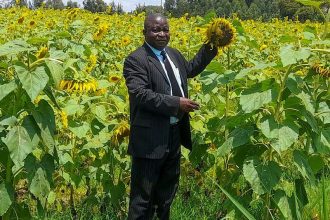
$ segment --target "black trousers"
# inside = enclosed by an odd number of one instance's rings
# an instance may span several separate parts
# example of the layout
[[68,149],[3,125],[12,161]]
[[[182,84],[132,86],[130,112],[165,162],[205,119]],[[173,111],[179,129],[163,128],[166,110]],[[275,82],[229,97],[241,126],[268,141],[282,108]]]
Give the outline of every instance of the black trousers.
[[170,127],[169,143],[168,148],[163,158],[159,159],[149,159],[132,157],[131,180],[131,187],[128,220],[152,220],[156,212],[158,219],[164,220],[168,220],[170,215],[170,207],[175,196],[178,187],[180,171],[180,159],[181,155],[180,144],[180,130],[178,124]]

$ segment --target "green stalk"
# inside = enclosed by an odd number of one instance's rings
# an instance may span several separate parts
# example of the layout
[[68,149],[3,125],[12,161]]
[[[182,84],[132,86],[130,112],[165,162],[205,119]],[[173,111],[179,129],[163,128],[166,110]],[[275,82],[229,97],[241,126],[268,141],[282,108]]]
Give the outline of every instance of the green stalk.
[[287,80],[289,75],[292,68],[292,65],[290,65],[286,73],[285,74],[284,78],[281,81],[281,85],[279,93],[276,104],[275,113],[275,118],[278,122],[279,120],[281,104],[281,101],[284,89],[285,89],[285,84]]
[[[7,165],[6,170],[6,184],[8,185],[12,185],[12,173],[11,169],[12,165],[12,161],[10,157],[10,155],[8,155]],[[3,220],[9,220],[10,218],[10,212],[11,206],[10,206],[6,213],[2,216]]]
[[323,167],[323,171],[322,186],[322,204],[323,218],[324,220],[328,220],[329,218],[329,214],[327,206],[328,205],[326,192],[325,181],[325,174],[324,169]]
[[[226,120],[229,114],[229,95],[230,89],[228,84],[226,84],[225,101],[225,118]],[[228,47],[227,54],[227,68],[229,71],[230,67],[230,61],[231,63],[230,56],[230,50]],[[225,128],[225,139],[227,140],[229,132],[227,128]]]
[[[225,120],[229,119],[228,118],[229,112],[229,96],[230,88],[228,82],[225,87],[226,91],[225,92]],[[227,70],[231,69],[230,68],[230,61],[231,63],[230,56],[230,50],[228,47],[227,54]],[[225,140],[227,140],[229,135],[229,131],[226,125],[225,126]],[[225,158],[224,163],[225,161],[225,167],[228,168],[229,158],[230,160],[230,155],[229,155]]]

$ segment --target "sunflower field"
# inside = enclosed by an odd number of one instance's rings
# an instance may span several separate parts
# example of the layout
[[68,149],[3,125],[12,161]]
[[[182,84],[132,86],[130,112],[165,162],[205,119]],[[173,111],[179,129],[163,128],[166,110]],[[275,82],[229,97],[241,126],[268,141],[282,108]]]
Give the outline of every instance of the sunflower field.
[[[274,19],[267,23],[252,20],[242,21],[236,17],[215,19],[211,12],[203,18],[186,16],[179,18],[170,18],[171,41],[170,46],[179,49],[187,59],[192,58],[203,42],[211,42],[220,52],[203,73],[189,81],[190,98],[200,103],[201,109],[191,114],[193,149],[192,153],[182,149],[182,179],[190,177],[196,181],[195,188],[206,188],[221,206],[215,214],[202,219],[330,219],[330,188],[328,184],[330,176],[330,36],[327,24]],[[143,43],[142,31],[145,14],[95,14],[79,9],[56,10],[40,8],[36,10],[15,7],[0,10],[0,215],[4,220],[15,219],[48,218],[53,214],[69,211],[70,215],[67,219],[91,219],[93,215],[112,213],[107,219],[125,219],[127,214],[130,173],[130,159],[126,152],[129,132],[128,95],[122,72],[124,58]],[[86,213],[79,212],[79,207],[85,207]]]

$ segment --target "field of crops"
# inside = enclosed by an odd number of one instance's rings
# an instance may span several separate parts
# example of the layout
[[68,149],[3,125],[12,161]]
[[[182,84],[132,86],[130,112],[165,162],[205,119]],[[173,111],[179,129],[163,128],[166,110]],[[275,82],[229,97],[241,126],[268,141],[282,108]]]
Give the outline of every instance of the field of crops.
[[[81,217],[80,208],[85,207],[85,217],[91,219],[91,215],[104,215],[112,212],[112,218],[124,219],[127,213],[129,186],[130,159],[126,154],[129,131],[128,96],[122,73],[124,57],[144,42],[142,33],[144,14],[107,15],[90,13],[79,9],[56,10],[44,9],[31,10],[16,7],[8,9],[0,9],[0,215],[5,219],[48,217],[52,213],[68,212],[74,217]],[[241,21],[235,17],[229,19],[237,31],[236,40],[228,47],[222,49],[216,58],[200,76],[190,80],[190,98],[200,103],[201,109],[191,114],[194,148],[190,154],[184,148],[182,155],[182,178],[192,177],[197,183],[196,188],[218,189],[213,197],[221,201],[221,211],[204,219],[324,219],[329,219],[330,186],[325,183],[330,175],[330,95],[329,87],[330,67],[330,39],[324,24],[307,22],[303,24],[293,21],[282,21],[275,19],[268,23],[256,21]],[[170,18],[171,40],[169,45],[180,50],[187,59],[192,58],[205,39],[206,24],[211,23],[212,14],[205,17]]]

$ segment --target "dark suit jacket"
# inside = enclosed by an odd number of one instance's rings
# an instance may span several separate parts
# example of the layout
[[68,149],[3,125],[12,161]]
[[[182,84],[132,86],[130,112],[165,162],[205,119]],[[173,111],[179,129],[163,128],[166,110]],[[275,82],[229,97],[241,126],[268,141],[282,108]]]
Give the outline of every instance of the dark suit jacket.
[[[176,116],[179,111],[179,97],[171,96],[170,85],[160,62],[148,45],[144,44],[128,56],[124,63],[124,69],[123,73],[126,80],[126,84],[128,89],[130,102],[130,133],[128,151],[129,154],[135,157],[157,159],[162,158],[166,150],[169,138],[170,116]],[[197,75],[204,70],[217,53],[216,49],[212,49],[204,44],[192,60],[188,62],[178,50],[168,47],[164,48],[172,61],[179,70],[181,76],[182,86],[186,97],[188,97],[187,82],[187,78],[191,78]],[[181,144],[191,150],[192,146],[189,118],[189,114],[185,113],[180,123]]]

